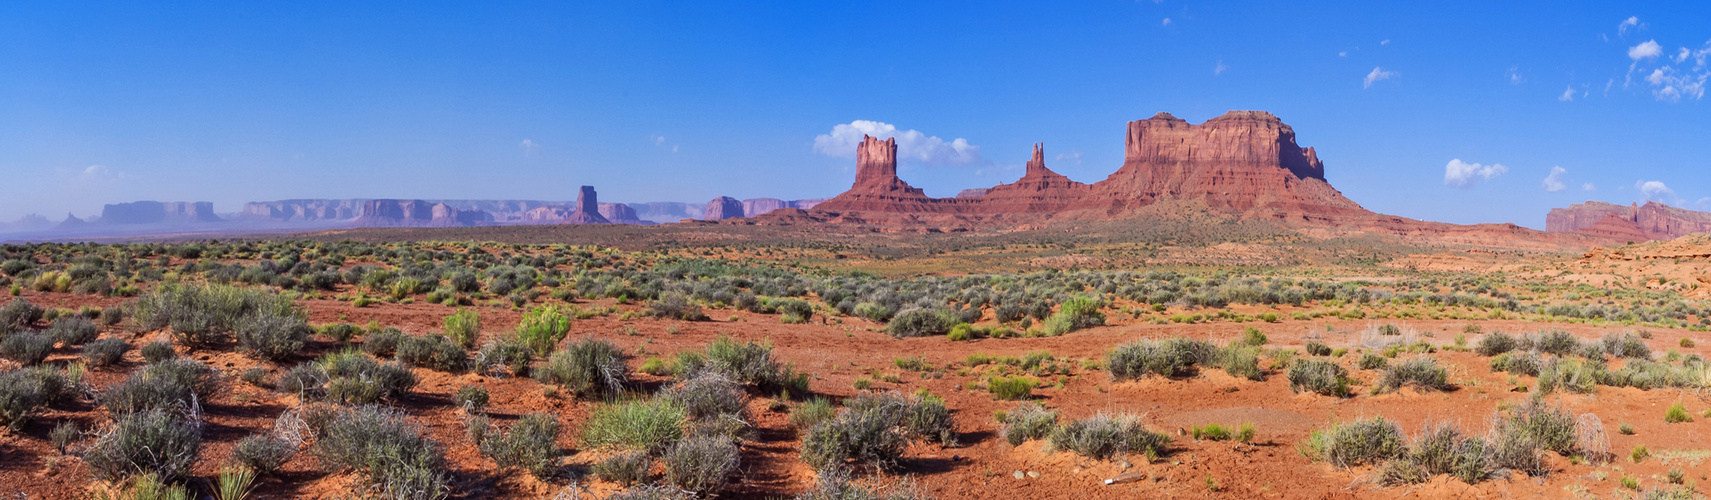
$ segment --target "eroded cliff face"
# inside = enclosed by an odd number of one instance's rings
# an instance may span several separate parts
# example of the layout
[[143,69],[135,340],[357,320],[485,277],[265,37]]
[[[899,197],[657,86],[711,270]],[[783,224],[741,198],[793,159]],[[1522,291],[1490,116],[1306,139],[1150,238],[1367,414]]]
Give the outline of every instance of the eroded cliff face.
[[635,210],[631,207],[627,205],[619,203],[598,203],[598,212],[606,219],[612,223],[617,224],[641,224],[645,222],[639,219]]
[[[1711,232],[1711,213],[1690,210],[1653,202],[1642,205],[1634,204],[1626,206],[1596,201],[1589,201],[1564,208],[1553,208],[1546,216],[1546,230],[1550,232],[1577,232],[1600,235],[1608,234],[1620,225],[1622,237],[1633,241],[1675,239],[1689,234]],[[1634,231],[1643,236],[1642,240],[1634,240]]]
[[102,214],[97,221],[102,224],[140,225],[145,224],[188,224],[218,222],[222,220],[214,213],[212,202],[171,202],[140,201],[127,203],[109,204],[104,206]]
[[1044,162],[1043,145],[1036,144],[1024,176],[1015,182],[986,189],[984,194],[933,199],[897,177],[895,141],[865,137],[858,150],[856,179],[850,190],[816,207],[816,212],[867,212],[976,215],[1031,214],[1053,216],[1075,211],[1081,217],[1119,217],[1128,212],[1163,200],[1190,200],[1212,209],[1246,215],[1283,219],[1331,220],[1340,217],[1373,215],[1330,186],[1324,179],[1324,168],[1313,149],[1298,147],[1293,130],[1272,114],[1260,111],[1233,111],[1196,126],[1165,113],[1127,124],[1125,164],[1105,180],[1092,184],[1079,183],[1049,169]]
[[744,207],[742,202],[733,198],[725,196],[721,196],[708,202],[704,211],[706,220],[720,220],[734,218],[739,218],[744,216]]

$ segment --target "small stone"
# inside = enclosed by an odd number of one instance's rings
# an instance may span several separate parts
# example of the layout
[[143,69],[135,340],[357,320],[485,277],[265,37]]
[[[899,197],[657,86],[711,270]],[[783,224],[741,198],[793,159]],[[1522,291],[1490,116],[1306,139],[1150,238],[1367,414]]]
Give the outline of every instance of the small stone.
[[1025,476],[1023,471],[1017,470],[1012,473],[1014,478],[1020,480],[1020,479],[1024,479]]
[[1028,471],[1026,475],[1030,478],[1036,478],[1040,477],[1040,474],[1036,471]]
[[1118,465],[1121,470],[1125,470],[1133,466],[1127,461],[1120,461]]

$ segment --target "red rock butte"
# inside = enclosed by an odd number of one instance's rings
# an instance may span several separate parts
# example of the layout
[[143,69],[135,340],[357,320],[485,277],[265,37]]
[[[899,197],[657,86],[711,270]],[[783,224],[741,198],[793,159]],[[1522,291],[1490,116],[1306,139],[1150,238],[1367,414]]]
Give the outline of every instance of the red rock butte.
[[1552,232],[1573,232],[1617,240],[1638,241],[1672,239],[1695,233],[1711,232],[1711,213],[1690,210],[1653,202],[1642,205],[1635,204],[1627,206],[1595,201],[1590,201],[1563,208],[1552,208],[1546,217],[1546,230]]
[[1127,123],[1124,164],[1105,180],[1091,184],[1076,182],[1046,167],[1042,144],[1035,144],[1024,175],[1015,182],[952,198],[932,198],[897,177],[895,141],[865,137],[857,150],[857,177],[850,190],[813,208],[816,213],[874,212],[983,216],[1027,214],[1078,219],[1120,217],[1137,208],[1165,200],[1188,200],[1202,203],[1209,208],[1247,216],[1324,221],[1341,217],[1374,215],[1330,186],[1324,179],[1324,168],[1313,149],[1297,146],[1294,131],[1275,116],[1263,111],[1232,111],[1196,126],[1166,113]]

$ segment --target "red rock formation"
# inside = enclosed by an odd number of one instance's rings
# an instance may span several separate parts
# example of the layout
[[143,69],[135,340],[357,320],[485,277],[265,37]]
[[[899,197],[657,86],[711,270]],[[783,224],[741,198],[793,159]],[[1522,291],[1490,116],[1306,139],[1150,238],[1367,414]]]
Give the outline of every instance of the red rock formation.
[[704,213],[704,219],[709,220],[719,220],[744,217],[744,208],[742,202],[733,198],[724,196],[721,196],[710,201],[706,206]]
[[742,200],[744,217],[754,217],[777,210],[788,208],[810,209],[827,200],[826,198],[795,200],[784,200],[773,198],[755,198]]
[[974,198],[983,196],[988,192],[990,188],[968,188],[960,191],[955,197],[958,198]]
[[422,200],[404,200],[382,199],[365,201],[361,207],[358,216],[351,225],[355,227],[423,227],[431,224],[434,219],[433,206]]
[[600,214],[597,194],[592,186],[581,186],[574,210],[561,222],[565,224],[608,224],[611,222]]
[[930,198],[897,177],[895,143],[866,137],[858,150],[856,181],[848,191],[816,207],[815,212],[867,212],[970,215],[1031,214],[1049,216],[1079,213],[1076,217],[1113,217],[1162,200],[1190,200],[1212,209],[1246,215],[1323,221],[1338,217],[1373,215],[1331,187],[1324,179],[1323,166],[1311,148],[1301,149],[1295,142],[1294,130],[1267,112],[1235,110],[1196,126],[1165,113],[1127,124],[1125,164],[1105,180],[1091,185],[1076,182],[1045,167],[1042,147],[1037,144],[1024,176],[1014,183],[997,186],[978,197]]
[[611,223],[618,224],[644,224],[648,222],[638,219],[635,209],[627,205],[619,203],[598,203],[598,212]]
[[1585,234],[1617,241],[1633,242],[1648,241],[1653,239],[1642,230],[1638,224],[1631,220],[1622,216],[1612,214],[1592,225],[1576,231]]
[[1625,221],[1641,232],[1644,238],[1637,241],[1678,238],[1689,234],[1711,232],[1711,213],[1690,210],[1653,202],[1642,205],[1635,204],[1627,206],[1595,201],[1590,201],[1565,208],[1553,208],[1546,216],[1546,230],[1552,232],[1580,232],[1590,234],[1594,227],[1602,225],[1598,232],[1608,231],[1612,225],[1604,219],[1615,218]]

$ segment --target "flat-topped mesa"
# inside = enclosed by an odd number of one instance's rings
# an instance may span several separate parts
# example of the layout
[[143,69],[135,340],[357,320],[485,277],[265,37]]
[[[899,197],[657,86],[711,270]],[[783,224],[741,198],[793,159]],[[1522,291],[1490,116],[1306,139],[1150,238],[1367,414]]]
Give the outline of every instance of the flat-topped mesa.
[[[818,205],[816,209],[828,211],[929,212],[944,212],[945,208],[934,203],[936,199],[925,196],[923,190],[909,185],[897,176],[897,147],[894,137],[883,141],[865,134],[862,141],[858,146],[856,179],[850,190]],[[706,219],[714,219],[709,215]]]
[[1578,232],[1597,235],[1604,235],[1619,222],[1632,226],[1648,239],[1672,239],[1694,233],[1711,232],[1711,213],[1685,209],[1655,202],[1649,202],[1643,205],[1633,204],[1626,206],[1596,201],[1590,201],[1563,208],[1552,208],[1546,217],[1546,230],[1550,232]]
[[1330,186],[1324,179],[1324,168],[1315,151],[1298,147],[1293,130],[1272,114],[1261,111],[1231,111],[1196,126],[1166,113],[1128,123],[1123,167],[1096,186],[1102,197],[1112,201],[1115,209],[1132,208],[1162,199],[1200,200],[1212,208],[1245,213],[1260,211],[1270,216],[1319,218],[1350,215],[1371,214]]

